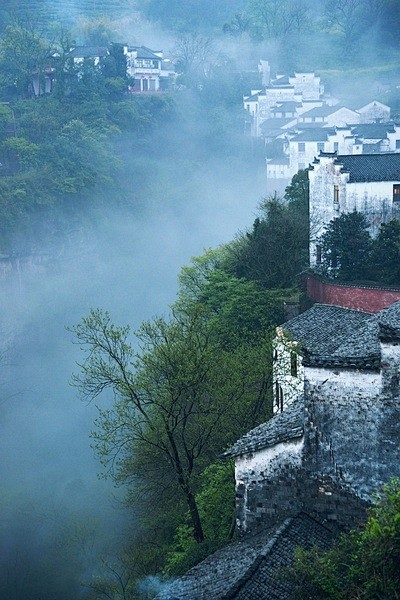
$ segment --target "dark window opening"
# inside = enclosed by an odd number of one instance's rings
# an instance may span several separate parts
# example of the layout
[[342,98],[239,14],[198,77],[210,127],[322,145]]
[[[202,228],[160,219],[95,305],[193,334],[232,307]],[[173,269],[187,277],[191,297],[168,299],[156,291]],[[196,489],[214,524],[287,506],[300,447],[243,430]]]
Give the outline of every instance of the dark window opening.
[[336,184],[334,186],[334,203],[335,205],[339,205],[339,186],[340,185]]
[[394,184],[393,187],[393,202],[400,202],[400,184]]
[[275,404],[280,412],[283,412],[283,408],[284,398],[283,391],[280,385],[276,382],[275,385]]
[[291,352],[291,357],[290,355],[291,361],[291,376],[296,377],[297,377],[298,373],[298,366],[297,359],[297,355],[295,352]]
[[298,151],[301,152],[305,152],[305,143],[298,143]]
[[322,260],[322,250],[321,245],[317,245],[316,248],[316,264],[319,265],[321,264]]

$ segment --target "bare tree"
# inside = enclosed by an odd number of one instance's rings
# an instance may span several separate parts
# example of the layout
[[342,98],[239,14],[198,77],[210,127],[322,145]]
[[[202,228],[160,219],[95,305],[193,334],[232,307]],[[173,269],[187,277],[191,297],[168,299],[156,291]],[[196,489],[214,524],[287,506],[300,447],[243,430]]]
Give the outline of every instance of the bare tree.
[[204,75],[207,70],[207,65],[212,61],[213,51],[213,41],[209,38],[197,33],[182,34],[176,41],[173,50],[173,57],[176,62],[178,71],[186,75],[191,76],[198,74]]

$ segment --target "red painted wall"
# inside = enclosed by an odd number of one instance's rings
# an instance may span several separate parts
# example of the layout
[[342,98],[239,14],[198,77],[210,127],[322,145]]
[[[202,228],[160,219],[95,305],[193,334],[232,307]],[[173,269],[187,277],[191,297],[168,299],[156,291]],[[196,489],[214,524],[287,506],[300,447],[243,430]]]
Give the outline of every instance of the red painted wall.
[[307,296],[313,301],[324,304],[329,304],[375,313],[397,301],[400,300],[400,289],[391,289],[375,287],[371,287],[331,283],[319,279],[315,276],[308,273],[305,277]]

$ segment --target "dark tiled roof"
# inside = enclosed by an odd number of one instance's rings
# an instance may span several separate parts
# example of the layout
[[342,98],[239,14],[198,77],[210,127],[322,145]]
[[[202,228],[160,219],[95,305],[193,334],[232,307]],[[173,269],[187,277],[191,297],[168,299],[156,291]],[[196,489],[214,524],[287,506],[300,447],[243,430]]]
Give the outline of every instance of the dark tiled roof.
[[293,101],[287,101],[283,102],[279,102],[274,106],[271,108],[271,112],[275,113],[276,112],[290,112],[295,113],[297,107],[301,106],[301,104],[297,102]]
[[257,535],[241,539],[216,552],[190,570],[186,574],[175,581],[165,590],[156,596],[157,600],[217,600],[225,598],[227,591],[233,589],[236,584],[250,572],[275,530],[267,530]]
[[339,368],[344,367],[353,369],[374,370],[379,370],[381,357],[379,339],[379,328],[376,314],[364,323],[350,336],[339,344],[337,348],[329,355],[317,354],[306,354],[303,362],[305,365],[325,367],[326,366]]
[[107,47],[93,46],[77,46],[70,51],[69,54],[72,58],[90,58],[103,57],[108,55],[108,51]]
[[160,60],[160,57],[155,54],[155,52],[148,48],[143,46],[131,46],[130,48],[129,46],[129,51],[134,51],[134,49],[137,53],[137,58],[142,59],[153,59]]
[[168,588],[156,596],[156,600],[285,600],[290,597],[292,585],[282,570],[293,564],[295,549],[300,546],[309,549],[314,546],[326,549],[331,546],[336,536],[335,531],[321,524],[303,512],[295,517],[288,519],[271,530],[238,541],[215,553],[177,580]]
[[286,85],[290,83],[288,75],[283,75],[272,80],[271,83],[273,85]]
[[342,165],[344,171],[348,171],[350,175],[349,182],[357,182],[400,181],[400,153],[384,153],[380,154],[341,155],[337,155],[336,163]]
[[303,416],[304,410],[304,405],[300,400],[290,405],[281,413],[272,417],[269,421],[258,426],[246,434],[235,443],[223,456],[227,457],[248,454],[279,443],[302,437],[304,420]]
[[[352,110],[340,105],[336,105],[332,106],[324,105],[325,106],[317,107],[313,108],[306,112],[302,113],[299,117],[301,119],[304,117],[325,117],[333,114],[342,109]],[[356,111],[351,111],[354,112]]]
[[369,313],[331,305],[315,304],[312,308],[291,320],[283,324],[283,328],[288,332],[293,339],[300,342],[305,364],[315,366],[319,365],[342,366],[357,368],[379,368],[380,350],[375,316]]
[[336,131],[332,128],[315,127],[311,128],[307,128],[291,139],[291,141],[299,142],[304,141],[310,141],[310,142],[314,141],[318,142],[319,141],[326,141],[329,135],[333,135]]
[[259,93],[257,93],[247,97],[244,97],[244,102],[257,102],[259,98]]
[[297,517],[287,520],[279,535],[277,535],[273,543],[264,553],[255,571],[251,576],[241,587],[238,592],[226,597],[234,600],[288,600],[292,598],[294,583],[287,577],[286,569],[294,563],[294,556],[296,548],[300,547],[309,550],[314,546],[326,550],[331,547],[336,537],[336,532],[322,525],[304,513],[300,513]]
[[393,122],[387,122],[385,123],[377,123],[359,124],[351,125],[352,132],[358,137],[362,137],[366,139],[372,139],[379,140],[387,137],[387,133],[389,132],[393,133],[395,131],[395,127]]
[[393,304],[387,308],[383,310],[377,314],[377,318],[379,325],[380,334],[380,338],[384,341],[393,341],[397,342],[400,341],[400,301]]
[[281,117],[283,118],[270,118],[265,120],[260,126],[260,128],[264,129],[273,128],[279,128],[294,120],[294,118],[293,117],[285,118]]

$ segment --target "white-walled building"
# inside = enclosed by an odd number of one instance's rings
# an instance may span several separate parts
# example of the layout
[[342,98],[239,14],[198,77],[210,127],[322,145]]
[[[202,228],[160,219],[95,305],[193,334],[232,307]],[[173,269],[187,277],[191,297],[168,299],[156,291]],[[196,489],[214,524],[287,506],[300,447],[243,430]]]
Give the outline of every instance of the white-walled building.
[[364,214],[369,225],[371,235],[376,236],[382,223],[400,217],[400,153],[343,155],[322,152],[313,162],[308,171],[309,183],[309,200],[310,214],[318,227],[313,227],[316,232],[314,239],[310,241],[310,265],[320,264],[320,248],[318,239],[324,232],[327,225],[334,219],[345,213],[349,213],[355,210]]
[[[275,417],[246,434],[227,451],[226,456],[234,456],[237,494],[238,527],[241,532],[256,530],[263,524],[267,527],[276,517],[291,516],[302,510],[316,510],[320,518],[337,521],[350,515],[348,499],[371,502],[377,490],[392,477],[399,474],[400,410],[400,386],[398,374],[400,367],[400,301],[375,314],[329,305],[315,305],[309,310],[279,327],[275,344],[274,371],[275,385],[280,387]],[[297,375],[293,370],[293,352],[298,356]],[[297,390],[293,380],[298,377]]]
[[134,46],[124,45],[124,53],[127,58],[127,74],[134,79],[134,85],[132,89],[133,92],[155,92],[167,89],[173,82],[176,76],[172,62],[164,59],[162,51],[156,50],[155,51],[143,46]]

